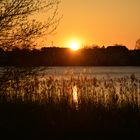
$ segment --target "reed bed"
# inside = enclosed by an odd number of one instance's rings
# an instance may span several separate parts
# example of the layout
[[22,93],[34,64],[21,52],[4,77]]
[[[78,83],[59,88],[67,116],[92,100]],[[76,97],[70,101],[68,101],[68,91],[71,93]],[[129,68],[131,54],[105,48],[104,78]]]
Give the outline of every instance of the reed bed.
[[7,77],[5,81],[1,82],[0,91],[0,102],[22,102],[24,103],[29,102],[43,104],[51,103],[58,104],[62,102],[63,101],[67,102],[67,104],[76,109],[80,108],[81,107],[86,104],[95,104],[93,105],[101,104],[106,108],[110,108],[110,106],[114,106],[121,107],[124,105],[128,104],[132,106],[137,106],[139,109],[140,105],[140,80],[136,78],[134,74],[125,77],[115,78],[108,77],[104,78],[104,77],[100,78],[92,77],[85,76],[81,74],[79,75],[70,75],[66,77],[58,77],[54,75],[50,75],[40,74],[41,75],[33,74],[28,74],[25,76],[21,76],[21,73],[20,73],[16,71],[8,75],[9,79]]

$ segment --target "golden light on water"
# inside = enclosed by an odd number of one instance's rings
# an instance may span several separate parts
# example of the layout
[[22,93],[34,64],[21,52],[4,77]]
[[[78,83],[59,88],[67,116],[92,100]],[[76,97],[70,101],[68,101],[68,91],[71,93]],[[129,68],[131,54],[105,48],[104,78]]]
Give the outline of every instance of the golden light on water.
[[77,86],[74,86],[73,89],[72,93],[73,95],[73,102],[77,104],[78,104],[78,93]]

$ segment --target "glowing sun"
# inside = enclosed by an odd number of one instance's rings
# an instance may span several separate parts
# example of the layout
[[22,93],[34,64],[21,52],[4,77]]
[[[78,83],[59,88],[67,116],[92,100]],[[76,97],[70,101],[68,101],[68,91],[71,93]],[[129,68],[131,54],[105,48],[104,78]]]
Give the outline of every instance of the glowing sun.
[[81,48],[79,47],[81,46],[79,41],[73,41],[75,40],[69,42],[69,48],[74,51],[76,51]]

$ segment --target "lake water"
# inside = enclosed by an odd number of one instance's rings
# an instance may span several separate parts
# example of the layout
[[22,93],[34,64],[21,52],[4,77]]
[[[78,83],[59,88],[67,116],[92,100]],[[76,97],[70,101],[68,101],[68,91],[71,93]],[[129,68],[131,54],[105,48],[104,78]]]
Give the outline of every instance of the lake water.
[[41,73],[48,75],[54,75],[58,77],[64,76],[65,77],[69,76],[70,75],[78,76],[79,75],[84,75],[88,77],[96,77],[98,78],[111,76],[112,77],[119,77],[130,76],[131,74],[135,74],[136,77],[140,79],[140,67],[43,67],[41,68],[43,69],[38,72]]
[[[57,77],[63,77],[76,76],[83,75],[88,77],[89,78],[95,77],[99,78],[106,77],[121,77],[130,76],[131,74],[135,74],[135,75],[139,80],[140,78],[140,67],[79,67],[75,66],[77,67],[45,67],[27,68],[18,68],[19,71],[30,71],[31,73],[34,72],[38,74],[43,74],[47,76],[53,75]],[[2,75],[6,68],[4,67],[0,67],[0,74]],[[8,67],[8,69],[17,70],[17,68],[12,67]]]

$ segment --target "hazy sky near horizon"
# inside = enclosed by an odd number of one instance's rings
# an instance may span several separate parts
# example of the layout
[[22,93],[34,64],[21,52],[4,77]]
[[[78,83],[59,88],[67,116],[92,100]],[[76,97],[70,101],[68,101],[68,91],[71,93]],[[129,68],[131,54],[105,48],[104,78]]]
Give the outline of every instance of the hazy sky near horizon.
[[61,3],[59,7],[59,14],[64,16],[60,22],[60,24],[56,31],[56,34],[55,34],[48,38],[51,44],[52,40],[55,46],[66,47],[66,43],[71,40],[73,39],[80,40],[80,41],[83,45],[87,45],[96,44],[100,46],[106,45],[105,46],[111,45],[118,44],[126,45],[129,49],[133,49],[135,45],[136,40],[140,38],[140,0],[61,0]]

